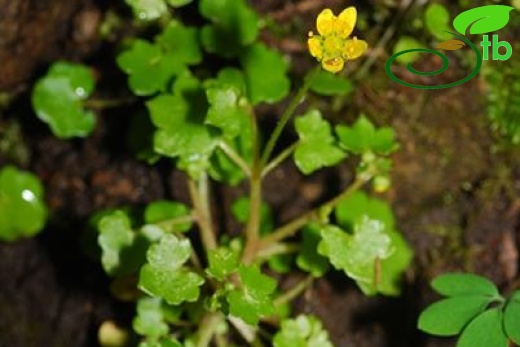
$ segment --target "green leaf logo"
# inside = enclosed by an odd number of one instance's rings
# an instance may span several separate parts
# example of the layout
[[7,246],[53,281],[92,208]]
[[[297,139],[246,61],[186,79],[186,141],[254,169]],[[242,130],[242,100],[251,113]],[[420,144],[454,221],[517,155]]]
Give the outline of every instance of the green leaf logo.
[[484,34],[498,30],[506,26],[509,21],[509,12],[514,9],[514,7],[502,5],[487,5],[468,10],[458,15],[453,21],[453,25],[456,30],[464,36],[468,28],[470,28],[470,34]]

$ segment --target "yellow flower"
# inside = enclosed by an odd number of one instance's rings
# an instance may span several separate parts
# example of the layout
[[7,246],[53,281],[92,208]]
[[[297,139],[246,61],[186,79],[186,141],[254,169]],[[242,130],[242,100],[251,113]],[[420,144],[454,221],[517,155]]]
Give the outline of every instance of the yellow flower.
[[366,42],[355,37],[349,38],[354,28],[357,18],[357,12],[355,7],[348,7],[337,16],[329,9],[325,9],[318,15],[316,24],[319,35],[316,35],[312,32],[309,33],[308,44],[309,53],[316,58],[322,65],[325,70],[335,73],[342,70],[346,61],[358,58],[364,54],[368,47]]

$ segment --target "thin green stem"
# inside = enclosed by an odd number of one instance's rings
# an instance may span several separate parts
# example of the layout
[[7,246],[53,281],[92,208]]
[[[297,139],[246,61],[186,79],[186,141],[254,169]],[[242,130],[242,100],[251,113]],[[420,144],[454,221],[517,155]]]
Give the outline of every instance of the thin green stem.
[[322,67],[318,66],[314,69],[305,77],[304,82],[282,115],[279,121],[269,139],[261,157],[261,165],[264,166],[268,162],[278,140],[285,126],[299,105],[302,101],[305,95],[308,91],[312,82],[317,75],[320,71]]
[[284,150],[276,157],[264,167],[261,174],[262,178],[288,158],[296,149],[299,142],[295,142]]
[[281,295],[277,298],[274,301],[274,305],[275,307],[288,303],[297,297],[301,294],[312,284],[313,280],[314,279],[312,275],[310,275],[288,291]]
[[363,175],[363,177],[359,177],[345,190],[343,192],[319,207],[312,210],[298,217],[281,227],[275,230],[270,234],[262,239],[260,249],[265,249],[269,247],[273,244],[293,235],[300,229],[308,223],[319,220],[320,216],[320,212],[326,210],[334,208],[340,201],[344,199],[363,186],[367,181],[371,179],[372,175]]
[[293,253],[297,252],[300,248],[298,244],[290,243],[274,243],[269,246],[258,251],[257,258],[260,261],[268,259],[274,256],[279,255]]
[[194,209],[196,220],[199,226],[202,241],[207,251],[214,249],[217,247],[216,237],[212,227],[211,216],[211,212],[209,206],[209,197],[207,175],[202,173],[199,183],[199,188],[192,179],[188,179],[188,187],[190,196]]
[[197,338],[196,347],[206,347],[210,346],[211,341],[216,331],[218,324],[221,322],[222,318],[219,314],[215,313],[207,313],[203,318],[199,326],[199,329],[197,333]]
[[253,111],[250,112],[252,137],[253,144],[252,153],[253,158],[252,163],[250,179],[250,201],[249,216],[246,228],[246,242],[242,256],[242,263],[249,264],[254,260],[260,244],[259,230],[261,217],[260,215],[262,200],[262,192],[261,169],[259,143],[258,127]]
[[226,143],[224,141],[220,141],[219,143],[219,147],[228,157],[231,160],[249,177],[251,177],[251,170],[249,166],[243,158],[231,147]]

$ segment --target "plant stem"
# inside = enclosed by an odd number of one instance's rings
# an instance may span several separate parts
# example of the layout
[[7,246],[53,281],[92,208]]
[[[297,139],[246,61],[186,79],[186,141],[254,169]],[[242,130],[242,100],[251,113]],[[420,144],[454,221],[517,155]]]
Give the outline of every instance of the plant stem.
[[257,254],[257,259],[260,261],[268,259],[274,256],[279,255],[293,253],[297,252],[300,248],[299,244],[279,243],[272,243],[269,247],[261,249]]
[[233,325],[238,332],[244,339],[244,340],[250,344],[257,339],[256,338],[256,328],[253,327],[247,324],[242,320],[236,317],[230,316],[228,318],[229,322]]
[[333,208],[342,200],[350,195],[361,187],[371,178],[371,175],[363,175],[363,178],[358,177],[349,187],[340,194],[322,205],[294,219],[285,225],[273,231],[273,233],[265,237],[261,241],[261,245],[260,249],[264,249],[267,248],[273,244],[293,235],[301,228],[310,222],[318,220],[320,216],[320,211]]
[[199,226],[202,241],[206,251],[208,251],[216,248],[217,246],[216,238],[213,229],[211,219],[211,212],[209,206],[209,197],[207,176],[204,172],[199,180],[199,188],[192,179],[188,179],[188,185],[190,197],[192,201],[197,222]]
[[297,297],[307,289],[312,283],[314,279],[312,275],[310,275],[288,291],[281,295],[277,298],[274,301],[274,307],[279,306],[288,303]]
[[303,99],[309,88],[312,82],[320,71],[322,67],[317,66],[305,77],[304,82],[282,115],[269,139],[261,157],[261,162],[262,166],[266,165],[273,151],[277,141],[281,134],[285,126]]
[[246,228],[246,242],[242,256],[242,261],[245,265],[251,263],[254,259],[260,245],[259,231],[261,215],[260,215],[262,200],[262,185],[261,175],[262,165],[260,161],[259,139],[257,122],[253,112],[249,112],[251,119],[251,124],[252,140],[253,144],[252,153],[253,158],[252,163],[250,179],[250,201],[249,216]]
[[137,101],[137,99],[135,98],[121,98],[119,99],[89,99],[83,102],[83,106],[88,108],[95,109],[99,109],[114,108],[122,106],[131,104]]
[[248,177],[251,177],[251,170],[249,166],[241,156],[231,147],[226,143],[224,141],[220,141],[219,144],[220,149],[228,156],[228,158],[234,162]]
[[264,167],[262,171],[261,176],[262,177],[266,176],[267,174],[279,165],[291,155],[296,150],[298,143],[299,142],[295,142],[284,150],[276,157]]
[[196,347],[206,347],[210,346],[211,341],[218,325],[222,319],[220,315],[216,313],[207,313],[203,318],[199,326],[199,329],[197,333],[197,338]]

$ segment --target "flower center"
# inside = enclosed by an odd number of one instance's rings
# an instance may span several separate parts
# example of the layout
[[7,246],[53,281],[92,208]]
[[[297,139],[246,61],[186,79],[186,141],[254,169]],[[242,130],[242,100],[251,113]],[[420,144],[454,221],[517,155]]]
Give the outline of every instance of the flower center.
[[328,55],[340,55],[342,50],[342,48],[344,45],[344,40],[339,37],[335,35],[331,35],[326,37],[323,43],[323,45],[324,51],[328,53]]

